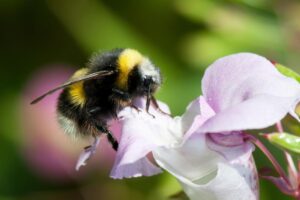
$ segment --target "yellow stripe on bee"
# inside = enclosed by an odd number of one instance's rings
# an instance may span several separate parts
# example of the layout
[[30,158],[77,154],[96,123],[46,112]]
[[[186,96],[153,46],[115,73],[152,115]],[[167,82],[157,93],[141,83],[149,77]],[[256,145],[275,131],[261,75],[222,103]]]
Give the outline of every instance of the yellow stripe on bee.
[[[83,106],[86,100],[85,91],[84,93],[83,85],[83,81],[78,82],[68,87],[71,89],[69,89],[70,99],[72,102],[73,103],[77,105]],[[81,77],[87,74],[88,70],[87,68],[83,68],[78,70],[77,70],[71,78],[72,79],[80,78]]]
[[125,49],[120,55],[118,59],[117,66],[118,64],[119,75],[117,81],[117,86],[122,89],[127,89],[128,76],[131,71],[134,67],[142,62],[143,58],[143,56],[137,51],[133,49]]

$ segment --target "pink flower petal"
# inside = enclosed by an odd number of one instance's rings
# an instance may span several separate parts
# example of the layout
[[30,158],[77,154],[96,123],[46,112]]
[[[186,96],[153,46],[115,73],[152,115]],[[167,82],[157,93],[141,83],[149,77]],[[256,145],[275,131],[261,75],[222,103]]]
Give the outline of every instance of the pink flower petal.
[[[150,176],[152,174],[157,174],[158,169],[157,169],[148,162],[147,161],[146,155],[156,147],[155,138],[151,138],[153,130],[148,129],[148,125],[142,120],[133,118],[125,121],[124,124],[118,151],[116,156],[115,163],[111,172],[111,177],[120,179],[121,178],[137,177],[138,176],[144,175]],[[147,139],[147,136],[151,137]],[[148,170],[143,169],[147,168]],[[143,172],[147,172],[146,174]]]
[[251,53],[241,53],[222,58],[213,63],[206,71],[202,83],[202,88],[205,98],[213,109],[217,114],[206,122],[201,128],[201,132],[220,132],[237,130],[258,129],[267,127],[281,120],[286,114],[292,110],[295,103],[299,101],[300,93],[300,86],[295,80],[286,77],[279,73],[273,65],[269,61],[262,57]]
[[[162,114],[151,107],[149,111],[151,115],[143,110],[139,111],[139,112],[132,108],[127,107],[122,111],[120,113],[122,120],[123,125],[121,138],[114,166],[111,172],[111,178],[121,178],[143,176],[141,175],[147,176],[154,175],[161,172],[160,168],[155,166],[146,158],[147,154],[159,146],[166,146],[173,142],[176,143],[175,137],[164,133],[169,133],[168,129],[172,127],[173,119],[166,115]],[[156,116],[154,119],[152,115]]]
[[144,176],[152,176],[163,172],[162,171],[161,169],[157,167],[148,160],[148,158],[144,157],[145,158],[140,158],[140,159],[132,163],[125,164],[121,165],[116,165],[114,166],[110,175],[111,178],[117,179],[128,178]]
[[79,170],[80,167],[86,165],[86,161],[95,153],[98,146],[100,142],[100,137],[96,137],[95,140],[91,146],[86,147],[80,155],[75,168],[77,170]]
[[194,134],[197,129],[202,126],[204,122],[216,114],[208,104],[203,96],[200,96],[200,97],[191,102],[187,108],[185,113],[183,114],[181,122],[182,124],[182,132],[185,133],[184,138],[184,140],[186,140],[193,134]]
[[200,128],[199,132],[209,132],[213,133],[235,131],[253,129],[260,129],[268,127],[274,124],[282,119],[289,111],[292,105],[296,98],[286,98],[278,97],[267,95],[261,95],[253,98],[240,103],[225,110],[221,111],[211,118]]
[[183,127],[183,131],[185,132],[192,126],[195,121],[195,119],[197,116],[201,116],[207,118],[207,119],[213,116],[215,113],[212,109],[208,104],[203,96],[200,96],[189,104],[187,108],[185,113],[182,115]]
[[247,160],[251,157],[252,153],[255,148],[253,144],[249,142],[244,142],[244,137],[242,133],[238,132],[233,132],[229,134],[220,134],[216,133],[208,134],[206,136],[206,141],[209,148],[217,152],[221,155],[228,161],[230,161],[238,159],[242,157]]

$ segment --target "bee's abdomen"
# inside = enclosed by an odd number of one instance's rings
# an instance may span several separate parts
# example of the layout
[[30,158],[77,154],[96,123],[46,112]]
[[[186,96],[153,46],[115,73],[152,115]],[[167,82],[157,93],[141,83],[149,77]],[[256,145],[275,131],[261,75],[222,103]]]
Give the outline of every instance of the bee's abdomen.
[[63,115],[63,113],[59,112],[57,114],[57,119],[60,126],[66,134],[70,136],[75,138],[82,135],[75,121]]
[[[83,107],[86,101],[86,95],[83,86],[84,82],[82,81],[77,83],[76,83],[70,86],[69,85],[68,91],[69,99],[72,103],[76,105],[81,105],[79,106]],[[87,68],[82,68],[78,70],[77,70],[72,77],[73,78],[78,78],[88,74],[89,73],[89,69]]]
[[74,104],[70,98],[68,89],[65,89],[60,95],[58,100],[57,109],[57,118],[59,123],[61,127],[65,132],[67,134],[73,137],[83,136],[86,135],[90,135],[93,127],[89,124],[89,121],[83,107],[80,105]]

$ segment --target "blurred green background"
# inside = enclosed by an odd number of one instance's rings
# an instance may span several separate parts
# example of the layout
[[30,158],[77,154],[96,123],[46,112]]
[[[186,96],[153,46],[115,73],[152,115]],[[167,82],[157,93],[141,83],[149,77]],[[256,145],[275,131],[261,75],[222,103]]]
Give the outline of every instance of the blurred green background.
[[[178,115],[184,112],[187,103],[201,94],[200,81],[206,67],[217,58],[232,53],[244,51],[254,52],[289,66],[299,72],[300,34],[300,2],[279,0],[149,0],[142,1],[132,0],[121,1],[115,0],[50,0],[46,1],[22,0],[1,0],[0,5],[0,18],[1,26],[0,37],[1,47],[0,62],[1,87],[0,154],[0,200],[31,199],[164,199],[181,189],[175,180],[166,173],[155,177],[124,180],[112,180],[108,177],[111,164],[104,165],[105,159],[101,160],[93,167],[86,166],[80,173],[72,172],[64,172],[54,169],[47,171],[37,162],[32,163],[31,155],[38,153],[41,158],[48,159],[48,144],[31,149],[32,145],[39,144],[40,137],[44,137],[42,131],[32,137],[30,132],[35,132],[34,126],[41,126],[39,120],[26,106],[29,102],[25,92],[33,87],[29,83],[40,71],[60,68],[75,69],[85,64],[89,56],[95,51],[112,49],[118,47],[128,47],[135,48],[151,58],[156,65],[160,67],[164,77],[164,84],[158,95],[159,99],[167,102],[173,113]],[[284,196],[272,185],[265,181],[261,181],[261,200],[290,199]],[[257,150],[255,156],[258,167],[270,164]],[[75,163],[82,147],[75,142],[70,146],[80,146],[72,152],[71,164]],[[51,128],[42,126],[41,130],[51,132]],[[276,155],[281,156],[281,152],[274,150]],[[55,155],[50,165],[55,165]],[[38,86],[42,82],[36,82],[32,85]],[[60,173],[64,174],[61,178]]]

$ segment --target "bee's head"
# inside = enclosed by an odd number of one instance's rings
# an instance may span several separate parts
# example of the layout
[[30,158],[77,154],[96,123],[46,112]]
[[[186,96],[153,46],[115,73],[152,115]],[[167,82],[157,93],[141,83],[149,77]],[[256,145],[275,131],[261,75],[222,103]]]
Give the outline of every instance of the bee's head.
[[120,54],[118,62],[119,66],[118,68],[121,72],[118,78],[119,78],[117,82],[120,87],[125,86],[129,92],[134,95],[147,95],[152,94],[158,89],[161,84],[161,75],[159,69],[152,64],[150,60],[142,55],[138,51],[131,49],[126,49]]
[[152,94],[160,87],[162,80],[159,68],[155,67],[146,57],[145,60],[135,67],[130,73],[128,79],[128,91],[133,94],[141,96],[146,96],[150,94]]
[[138,66],[137,66],[140,82],[140,84],[137,88],[138,92],[140,92],[144,95],[146,95],[150,93],[152,94],[158,89],[161,84],[162,79],[161,78],[160,70],[152,64],[148,58],[144,58],[143,62]]

